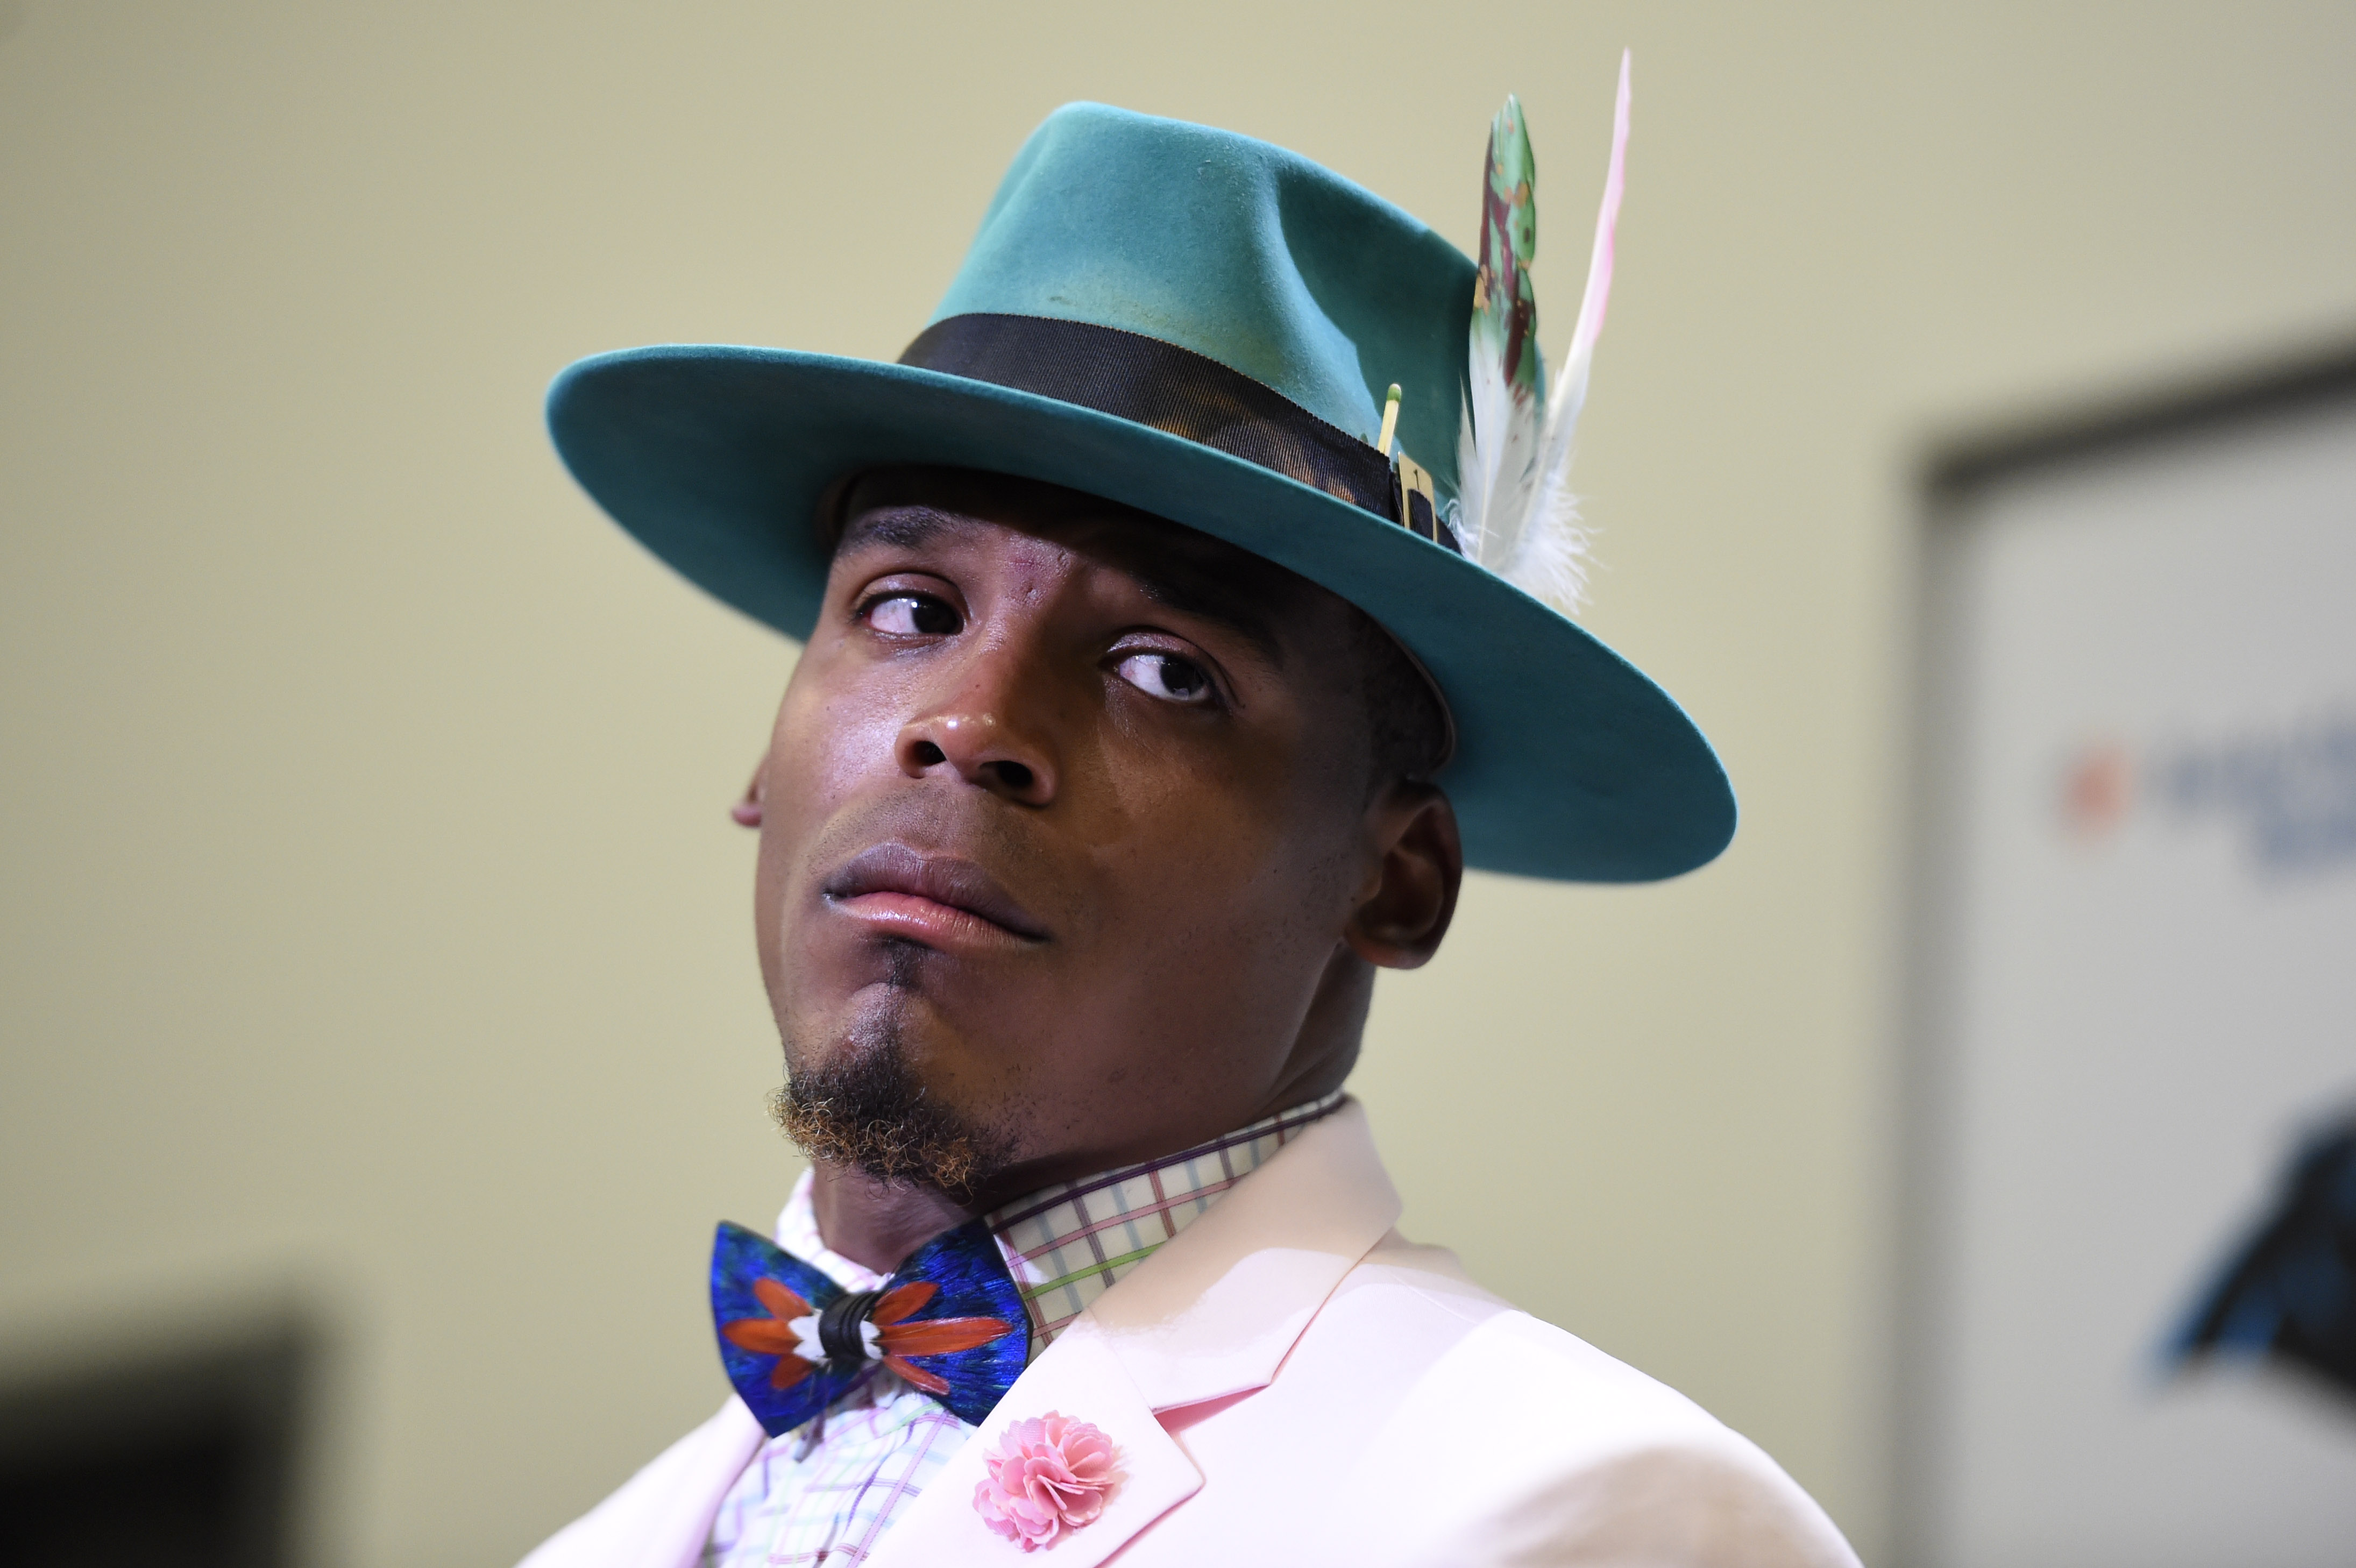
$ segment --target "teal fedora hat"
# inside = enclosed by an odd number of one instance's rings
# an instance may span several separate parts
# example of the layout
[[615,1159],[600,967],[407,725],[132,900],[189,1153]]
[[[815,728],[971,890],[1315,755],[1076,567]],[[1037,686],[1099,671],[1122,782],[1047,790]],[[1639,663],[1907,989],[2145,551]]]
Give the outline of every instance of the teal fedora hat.
[[[1450,707],[1457,747],[1438,780],[1454,803],[1470,865],[1536,877],[1602,882],[1660,880],[1708,863],[1732,837],[1736,804],[1724,770],[1698,728],[1659,686],[1567,617],[1463,555],[1430,510],[1452,494],[1476,268],[1462,252],[1402,210],[1295,154],[1237,134],[1090,103],[1051,114],[1016,156],[942,305],[896,364],[759,347],[666,345],[601,354],[571,365],[552,383],[546,411],[556,449],[584,489],[648,549],[715,596],[798,640],[815,624],[828,569],[832,520],[822,515],[846,478],[879,466],[938,465],[997,471],[1096,494],[1225,540],[1323,585],[1376,619],[1420,661]],[[1400,387],[1395,446],[1378,447],[1386,394]]]

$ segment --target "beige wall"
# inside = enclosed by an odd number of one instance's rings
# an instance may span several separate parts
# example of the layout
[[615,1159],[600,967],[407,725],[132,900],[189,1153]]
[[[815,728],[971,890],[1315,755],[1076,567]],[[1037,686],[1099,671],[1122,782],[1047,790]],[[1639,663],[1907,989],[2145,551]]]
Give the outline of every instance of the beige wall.
[[316,1555],[352,1565],[499,1563],[582,1507],[721,1398],[698,1278],[712,1219],[770,1215],[794,1168],[761,1110],[776,1068],[747,941],[749,843],[725,822],[791,654],[651,565],[568,484],[538,425],[545,380],[580,353],[657,339],[721,339],[890,356],[930,310],[1007,156],[1045,110],[1080,95],[1221,124],[1298,147],[1470,240],[1483,126],[1504,91],[1524,95],[1545,169],[1547,340],[1559,348],[1577,295],[1620,45],[1636,49],[1636,113],[1620,276],[1581,458],[1606,563],[1590,623],[1681,695],[1728,757],[1746,820],[1722,864],[1664,888],[1596,891],[1477,880],[1443,959],[1385,987],[1360,1086],[1395,1162],[1414,1235],[1452,1242],[1493,1285],[1685,1389],[1777,1454],[1870,1549],[1885,1532],[1880,1417],[1896,790],[1914,463],[1942,433],[2356,331],[2356,9],[2342,5],[1885,7],[1054,6],[29,4],[0,18],[0,1370],[174,1339],[291,1294],[325,1316],[337,1347],[315,1455]]

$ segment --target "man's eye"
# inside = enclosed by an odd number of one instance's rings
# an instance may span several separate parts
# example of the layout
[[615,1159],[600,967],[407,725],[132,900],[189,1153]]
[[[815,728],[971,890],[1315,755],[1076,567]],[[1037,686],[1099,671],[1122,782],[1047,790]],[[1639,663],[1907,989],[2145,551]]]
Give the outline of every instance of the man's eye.
[[952,635],[962,628],[962,621],[955,608],[944,601],[932,596],[901,592],[870,602],[862,615],[872,628],[887,635]]
[[1130,653],[1117,667],[1117,673],[1128,682],[1149,694],[1167,701],[1193,704],[1207,703],[1214,696],[1214,688],[1206,673],[1194,662],[1164,652]]

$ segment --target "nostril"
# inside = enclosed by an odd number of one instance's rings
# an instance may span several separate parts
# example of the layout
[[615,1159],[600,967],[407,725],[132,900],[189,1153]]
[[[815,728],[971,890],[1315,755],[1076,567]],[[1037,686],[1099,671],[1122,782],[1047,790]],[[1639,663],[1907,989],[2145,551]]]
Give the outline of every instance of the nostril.
[[1033,781],[1033,772],[1029,767],[1016,762],[1001,760],[992,764],[1006,789],[1018,792],[1028,791]]
[[937,745],[929,741],[919,741],[912,748],[913,757],[919,767],[930,767],[937,765],[947,760],[945,754]]

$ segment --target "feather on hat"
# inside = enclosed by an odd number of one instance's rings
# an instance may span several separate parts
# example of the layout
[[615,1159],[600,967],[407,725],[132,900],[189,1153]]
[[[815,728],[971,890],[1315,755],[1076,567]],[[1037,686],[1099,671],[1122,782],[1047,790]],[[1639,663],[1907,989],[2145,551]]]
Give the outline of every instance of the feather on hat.
[[1537,306],[1528,269],[1537,247],[1534,163],[1521,106],[1511,95],[1493,122],[1483,178],[1483,216],[1468,356],[1464,406],[1458,436],[1458,495],[1450,522],[1466,556],[1544,601],[1571,611],[1583,602],[1590,539],[1568,481],[1577,424],[1610,293],[1630,119],[1630,56],[1622,52],[1611,156],[1582,302],[1562,376],[1550,393],[1537,338]]

